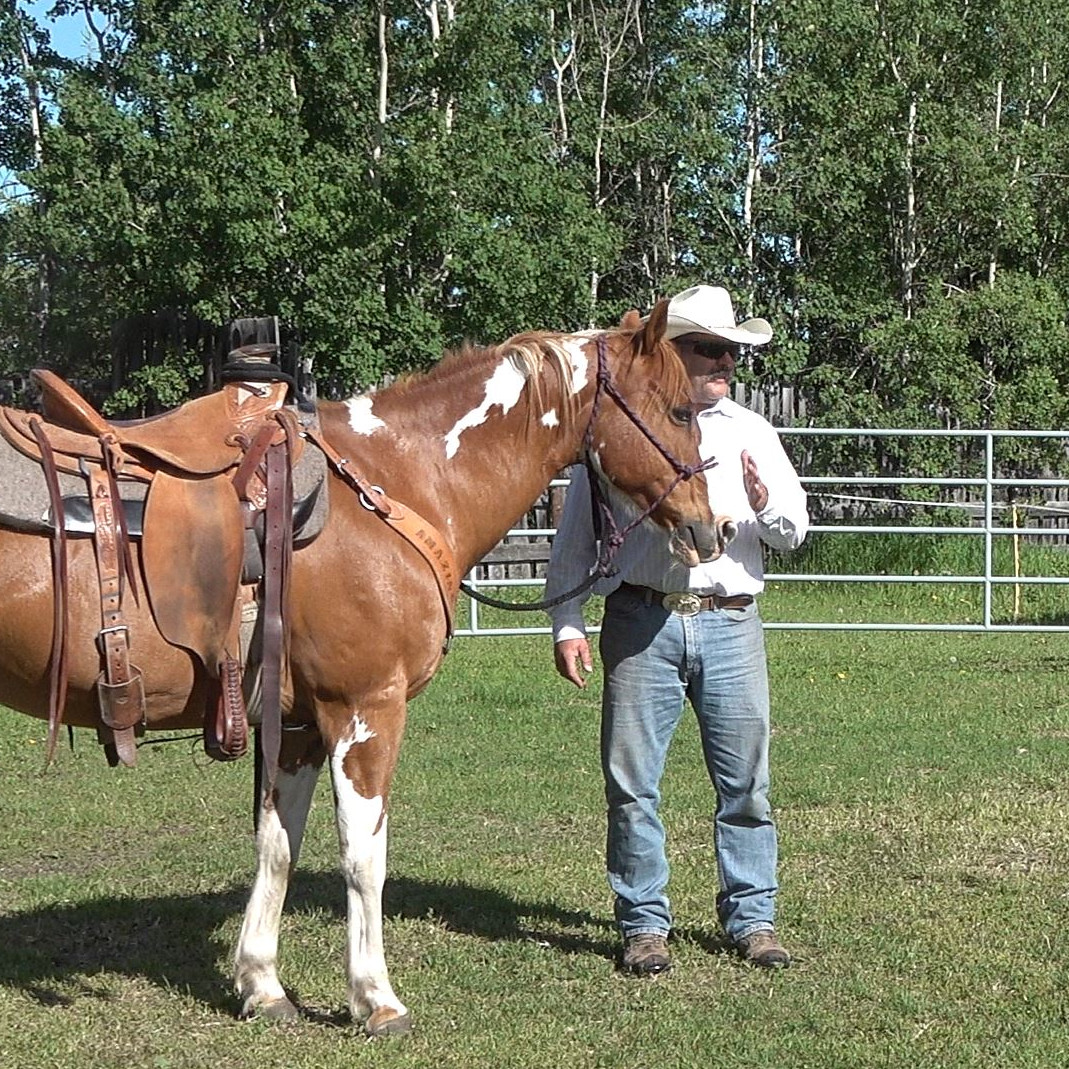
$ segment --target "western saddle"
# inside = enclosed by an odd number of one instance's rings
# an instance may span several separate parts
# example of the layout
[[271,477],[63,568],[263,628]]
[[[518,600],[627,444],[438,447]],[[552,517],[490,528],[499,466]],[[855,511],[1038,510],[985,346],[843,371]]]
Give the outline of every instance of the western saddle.
[[[292,546],[293,466],[303,445],[295,415],[284,403],[291,381],[271,361],[277,347],[261,345],[235,349],[224,369],[224,388],[155,418],[109,422],[60,377],[43,369],[31,373],[41,389],[43,415],[0,408],[0,433],[17,449],[41,463],[51,502],[54,614],[51,658],[48,756],[54,753],[67,690],[67,580],[65,508],[60,474],[82,476],[87,488],[99,582],[101,627],[97,638],[103,665],[97,684],[102,724],[98,732],[111,765],[136,763],[136,736],[145,730],[145,692],[141,669],[130,661],[129,633],[124,608],[128,594],[139,604],[138,583],[131,558],[127,496],[142,496],[141,579],[158,631],[168,642],[192,652],[206,670],[210,686],[204,725],[204,748],[214,759],[233,760],[246,752],[248,730],[240,658],[242,607],[251,597],[249,583],[262,578],[258,599],[262,642],[262,719],[265,747],[278,739],[285,632],[284,610]],[[242,576],[248,541],[253,531],[262,531],[257,559],[262,561],[262,576]]]

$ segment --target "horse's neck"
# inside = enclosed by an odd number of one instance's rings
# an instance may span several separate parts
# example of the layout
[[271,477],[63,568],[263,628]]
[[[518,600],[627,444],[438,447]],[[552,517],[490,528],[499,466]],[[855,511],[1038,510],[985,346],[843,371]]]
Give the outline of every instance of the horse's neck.
[[542,373],[537,383],[514,380],[500,360],[473,366],[470,375],[447,382],[448,389],[434,390],[435,380],[422,381],[343,402],[332,422],[333,434],[344,438],[344,448],[336,441],[336,447],[351,458],[355,469],[383,487],[386,493],[412,507],[436,526],[449,542],[462,569],[467,570],[483,556],[534,503],[556,473],[576,457],[583,432],[577,421],[578,400],[565,394],[558,375]]

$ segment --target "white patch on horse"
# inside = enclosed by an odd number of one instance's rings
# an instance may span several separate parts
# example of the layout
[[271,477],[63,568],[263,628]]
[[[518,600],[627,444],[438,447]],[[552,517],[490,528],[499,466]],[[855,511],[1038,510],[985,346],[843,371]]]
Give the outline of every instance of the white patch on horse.
[[541,423],[546,427],[550,428],[558,426],[560,422],[555,409],[551,409],[542,416]]
[[352,728],[353,740],[339,743],[331,757],[336,803],[336,818],[341,850],[341,868],[346,881],[349,919],[348,964],[350,1009],[355,1019],[365,1020],[376,1011],[387,1007],[398,1017],[408,1013],[394,992],[388,978],[382,934],[381,894],[386,872],[387,820],[382,796],[367,798],[359,794],[344,772],[345,757],[357,742],[356,738],[367,725],[355,715]]
[[371,435],[378,429],[386,426],[385,422],[373,414],[372,410],[374,399],[371,395],[360,395],[349,399],[345,402],[349,410],[349,421],[351,429],[358,434],[366,436]]
[[564,339],[564,349],[568,357],[571,374],[571,391],[573,395],[577,394],[588,384],[589,360],[586,354],[586,347],[589,342],[589,337],[577,333]]
[[484,423],[488,419],[490,411],[494,406],[500,406],[504,415],[518,402],[526,382],[526,377],[509,359],[505,359],[495,370],[487,381],[483,400],[480,405],[463,416],[446,435],[445,440],[446,457],[451,458],[458,452],[461,432]]
[[376,732],[370,728],[368,724],[361,718],[359,714],[354,714],[353,720],[350,726],[348,743],[356,744],[368,741],[376,736]]

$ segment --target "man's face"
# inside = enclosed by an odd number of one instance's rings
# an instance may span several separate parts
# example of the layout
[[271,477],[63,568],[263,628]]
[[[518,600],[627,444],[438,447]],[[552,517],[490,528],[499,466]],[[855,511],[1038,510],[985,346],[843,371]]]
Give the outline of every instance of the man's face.
[[739,346],[706,334],[690,333],[673,339],[691,380],[695,403],[712,404],[728,394],[739,353]]

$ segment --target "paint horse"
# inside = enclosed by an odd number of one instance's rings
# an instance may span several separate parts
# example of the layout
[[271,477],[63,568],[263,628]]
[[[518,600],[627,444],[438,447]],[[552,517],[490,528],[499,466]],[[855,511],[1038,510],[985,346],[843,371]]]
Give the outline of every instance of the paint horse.
[[[523,333],[498,346],[451,352],[431,371],[346,402],[319,403],[316,441],[331,461],[329,516],[318,538],[292,553],[288,592],[288,659],[281,686],[282,731],[274,769],[262,781],[257,837],[258,869],[234,955],[234,977],[243,1015],[290,1017],[298,1014],[277,977],[280,917],[290,875],[297,862],[314,786],[324,763],[332,774],[348,915],[348,1003],[352,1018],[373,1035],[408,1030],[411,1017],[389,982],[383,944],[382,893],[386,870],[388,799],[410,700],[430,682],[447,648],[459,578],[480,560],[544,491],[553,475],[585,454],[609,493],[670,531],[673,551],[689,565],[715,557],[723,549],[724,523],[712,514],[689,408],[689,384],[681,362],[664,336],[666,304],[662,301],[645,321],[630,312],[618,328],[598,334]],[[47,718],[54,593],[48,536],[0,527],[0,701],[36,717]],[[145,596],[127,609],[131,660],[143,668],[147,730],[199,727],[207,684],[194,658],[160,636]],[[67,552],[70,643],[64,723],[99,730],[102,721],[93,688],[100,674],[100,602],[94,556],[87,539],[71,539]],[[134,541],[132,584],[140,583],[146,546]],[[196,538],[192,530],[175,532],[176,539]]]

